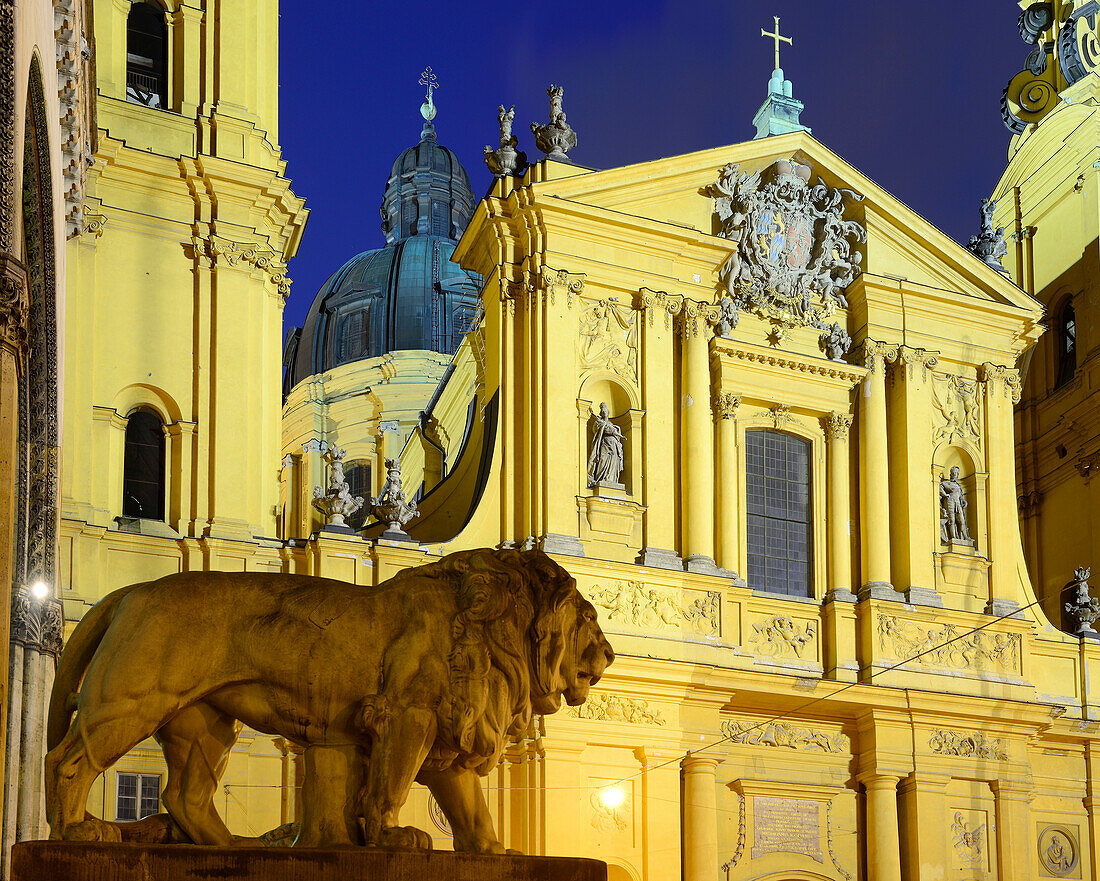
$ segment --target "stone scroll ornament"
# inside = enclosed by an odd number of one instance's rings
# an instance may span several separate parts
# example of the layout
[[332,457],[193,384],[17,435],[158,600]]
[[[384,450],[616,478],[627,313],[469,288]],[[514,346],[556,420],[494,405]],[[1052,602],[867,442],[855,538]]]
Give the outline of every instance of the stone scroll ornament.
[[343,461],[346,455],[346,450],[330,446],[322,457],[331,469],[330,487],[315,486],[313,492],[313,506],[326,517],[330,526],[348,528],[345,520],[364,506],[364,498],[351,495],[349,483],[345,480]]
[[[719,272],[721,295],[730,297],[737,310],[752,312],[779,327],[810,326],[831,333],[827,319],[848,305],[843,292],[859,273],[862,256],[856,247],[866,241],[866,230],[859,222],[843,218],[846,202],[860,202],[864,197],[850,190],[829,187],[820,177],[817,184],[810,186],[811,166],[784,159],[754,173],[741,172],[738,162],[723,166],[718,180],[705,191],[715,199],[715,212],[720,224],[719,235],[734,243],[734,249]],[[832,334],[832,351],[845,346],[841,334]]]
[[380,521],[387,524],[387,528],[382,537],[409,540],[403,528],[413,519],[419,516],[415,501],[407,502],[401,483],[400,460],[396,458],[385,460],[387,475],[383,488],[377,497],[370,498],[370,513]]
[[[414,778],[428,787],[449,822],[456,852],[504,853],[479,780],[498,766],[512,737],[529,729],[533,716],[583,704],[614,656],[592,606],[578,591],[573,576],[542,552],[480,549],[458,552],[426,565],[407,569],[372,589],[311,576],[267,573],[188,572],[122,588],[102,599],[77,625],[58,666],[50,703],[45,780],[47,813],[53,839],[195,844],[220,847],[288,841],[296,847],[432,847],[428,833],[398,822]],[[251,842],[230,834],[213,799],[243,725],[283,739],[304,752],[300,820]],[[142,741],[153,736],[163,745],[170,783],[162,797],[166,812],[135,823],[110,823],[86,813],[88,793],[99,775]]]

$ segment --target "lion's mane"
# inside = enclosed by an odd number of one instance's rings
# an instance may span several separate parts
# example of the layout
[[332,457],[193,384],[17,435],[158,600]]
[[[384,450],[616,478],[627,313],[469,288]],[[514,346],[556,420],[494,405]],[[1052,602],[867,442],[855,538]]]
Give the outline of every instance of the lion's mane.
[[[571,575],[542,552],[479,549],[451,554],[443,560],[407,572],[411,579],[437,578],[447,583],[454,591],[457,610],[451,629],[452,643],[448,658],[451,689],[438,714],[437,747],[458,753],[457,760],[484,776],[498,763],[505,744],[505,733],[520,734],[531,722],[533,693],[546,693],[568,645],[575,640],[575,629],[567,635],[557,623],[562,606],[579,595]],[[533,682],[532,667],[538,672]]]

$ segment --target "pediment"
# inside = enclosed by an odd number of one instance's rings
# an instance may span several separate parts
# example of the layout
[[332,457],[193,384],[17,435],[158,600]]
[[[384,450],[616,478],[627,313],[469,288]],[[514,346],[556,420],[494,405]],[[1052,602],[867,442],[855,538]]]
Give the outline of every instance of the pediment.
[[735,163],[743,173],[765,172],[778,161],[791,159],[810,168],[811,184],[819,180],[832,190],[849,190],[864,197],[861,201],[847,200],[843,216],[866,227],[867,243],[861,245],[863,274],[902,280],[916,287],[935,289],[1023,310],[1036,319],[1042,307],[1005,276],[995,270],[803,131],[602,171],[577,171],[561,178],[551,174],[536,184],[539,193],[668,226],[671,234],[682,237],[686,228],[711,244],[723,233],[712,188],[726,164]]

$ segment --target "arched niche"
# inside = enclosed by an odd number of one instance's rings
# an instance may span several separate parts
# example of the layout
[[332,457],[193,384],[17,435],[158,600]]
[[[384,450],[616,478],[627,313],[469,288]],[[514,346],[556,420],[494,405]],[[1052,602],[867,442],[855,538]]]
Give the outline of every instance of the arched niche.
[[[579,477],[580,491],[588,495],[626,495],[641,498],[641,449],[642,411],[638,408],[634,390],[624,385],[609,374],[590,374],[582,384],[577,402],[578,412],[578,440],[581,464]],[[623,457],[623,469],[618,482],[621,488],[607,482],[590,486],[589,467],[594,445],[601,405],[606,405],[610,421],[622,431]]]
[[[987,473],[979,470],[981,458],[979,451],[966,442],[941,445],[934,454],[932,469],[933,495],[936,512],[936,532],[934,542],[937,552],[977,554],[983,557],[988,557],[987,502]],[[965,502],[965,520],[971,544],[963,540],[943,539],[943,507],[941,503],[941,481],[949,479],[953,468],[959,468],[958,482],[962,485],[962,495]]]

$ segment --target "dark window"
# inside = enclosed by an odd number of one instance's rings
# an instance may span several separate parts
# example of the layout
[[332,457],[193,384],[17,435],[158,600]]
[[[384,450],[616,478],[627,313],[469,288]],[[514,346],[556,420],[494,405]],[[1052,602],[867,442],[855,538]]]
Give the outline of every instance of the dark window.
[[338,364],[359,359],[367,352],[367,337],[368,323],[366,310],[360,310],[350,314],[341,321],[337,344],[337,350],[336,359]]
[[345,479],[349,485],[350,494],[354,497],[363,497],[364,505],[357,511],[345,520],[351,529],[361,529],[369,514],[369,499],[371,495],[371,470],[369,464],[359,463],[351,463],[345,467]]
[[1077,365],[1076,346],[1076,325],[1074,308],[1071,300],[1067,300],[1060,312],[1058,317],[1056,346],[1057,370],[1055,389],[1073,380]]
[[167,70],[167,27],[165,13],[161,8],[151,3],[135,2],[131,7],[127,20],[127,99],[152,107],[163,108],[167,107],[166,92]]
[[148,774],[119,773],[117,777],[116,810],[116,821],[136,821],[159,813],[160,774]]
[[140,409],[129,414],[125,436],[123,506],[122,516],[164,520],[165,438],[161,420],[154,412]]
[[437,202],[432,202],[432,235],[443,237],[448,237],[450,232],[449,214],[450,214],[448,205]]
[[747,517],[748,583],[751,588],[787,595],[811,596],[810,565],[811,559],[810,508],[810,443],[794,436],[769,430],[751,430],[746,433],[747,479]]

